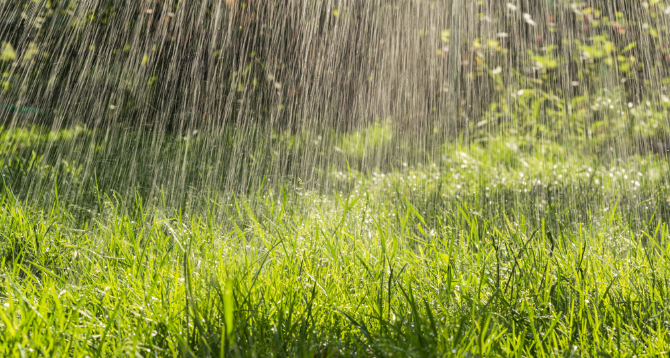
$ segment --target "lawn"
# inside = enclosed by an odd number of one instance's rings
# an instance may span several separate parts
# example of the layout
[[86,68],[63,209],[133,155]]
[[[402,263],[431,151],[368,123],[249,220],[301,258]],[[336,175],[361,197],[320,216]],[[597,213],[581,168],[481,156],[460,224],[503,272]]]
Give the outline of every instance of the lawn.
[[[166,183],[143,184],[152,177],[138,172],[157,170],[159,156],[183,173],[187,159],[150,150],[146,156],[154,166],[139,166],[127,172],[119,154],[100,145],[90,152],[119,159],[112,164],[75,153],[86,153],[85,128],[46,134],[35,130],[2,130],[0,213],[0,354],[4,356],[145,356],[285,357],[390,356],[657,356],[670,351],[670,247],[670,170],[667,157],[651,153],[616,155],[586,153],[576,145],[494,139],[479,143],[434,145],[430,156],[408,161],[387,150],[384,143],[407,143],[390,137],[376,123],[363,143],[352,133],[328,141],[327,160],[311,160],[319,170],[312,180],[289,174],[290,180],[259,180],[241,190],[183,189],[179,200]],[[180,182],[184,189],[198,179],[194,174]],[[144,178],[122,182],[120,172]],[[284,141],[295,148],[294,139]]]

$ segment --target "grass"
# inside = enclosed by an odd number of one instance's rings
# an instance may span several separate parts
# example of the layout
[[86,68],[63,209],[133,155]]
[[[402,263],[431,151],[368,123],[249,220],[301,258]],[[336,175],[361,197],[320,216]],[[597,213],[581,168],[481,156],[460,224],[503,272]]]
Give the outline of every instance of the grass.
[[[357,143],[354,135],[331,141],[339,150],[321,173],[322,186],[312,186],[300,179],[245,191],[191,193],[190,201],[174,205],[167,190],[149,192],[136,188],[128,195],[98,188],[96,180],[76,182],[89,169],[62,171],[59,180],[47,181],[54,163],[6,150],[0,196],[0,354],[7,356],[215,356],[307,356],[311,357],[386,356],[656,356],[670,352],[670,313],[667,309],[670,286],[670,184],[667,158],[656,156],[589,157],[555,143],[489,139],[485,144],[446,144],[427,162],[404,162],[397,156],[385,167],[364,166],[367,142],[378,145],[376,138]],[[42,185],[39,195],[25,195],[21,185],[30,174],[40,178],[27,181]],[[5,134],[16,143],[40,136]],[[65,194],[74,183],[89,188]]]

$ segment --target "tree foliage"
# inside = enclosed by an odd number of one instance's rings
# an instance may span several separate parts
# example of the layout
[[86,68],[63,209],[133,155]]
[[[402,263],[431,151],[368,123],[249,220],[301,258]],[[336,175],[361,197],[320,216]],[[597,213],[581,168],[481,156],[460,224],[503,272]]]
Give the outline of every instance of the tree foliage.
[[464,3],[462,28],[454,29],[448,24],[450,3],[393,1],[343,2],[305,0],[277,1],[162,0],[126,2],[111,0],[47,0],[26,2],[8,1],[0,3],[2,102],[32,106],[55,112],[55,117],[92,123],[129,121],[175,128],[256,121],[296,127],[318,115],[321,123],[343,127],[376,117],[394,117],[399,126],[410,129],[438,127],[450,118],[446,94],[455,86],[448,82],[447,56],[454,33],[461,37],[458,129],[476,137],[500,130],[555,138],[570,135],[590,136],[612,126],[612,121],[624,124],[620,131],[668,132],[664,104],[669,103],[666,86],[670,79],[670,51],[667,40],[670,6],[659,0],[637,2],[596,0],[579,3],[561,0]]

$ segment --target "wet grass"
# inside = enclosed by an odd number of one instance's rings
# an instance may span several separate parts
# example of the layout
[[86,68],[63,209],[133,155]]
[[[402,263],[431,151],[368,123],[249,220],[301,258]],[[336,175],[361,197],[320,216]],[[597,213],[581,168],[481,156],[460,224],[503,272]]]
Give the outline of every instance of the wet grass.
[[[21,188],[4,180],[0,197],[0,353],[5,356],[326,356],[657,356],[670,351],[670,314],[668,307],[670,280],[670,188],[667,158],[652,155],[603,158],[584,156],[552,143],[534,143],[535,150],[524,150],[521,142],[488,141],[487,145],[444,146],[431,164],[403,163],[389,170],[335,164],[322,170],[328,186],[315,188],[299,180],[239,193],[203,191],[181,206],[169,204],[169,193],[123,195],[90,187],[92,194],[64,196],[66,183],[54,180],[39,200],[20,195]],[[11,175],[14,183],[20,183],[31,168]],[[340,156],[348,152],[340,140]],[[365,154],[358,142],[354,151]]]

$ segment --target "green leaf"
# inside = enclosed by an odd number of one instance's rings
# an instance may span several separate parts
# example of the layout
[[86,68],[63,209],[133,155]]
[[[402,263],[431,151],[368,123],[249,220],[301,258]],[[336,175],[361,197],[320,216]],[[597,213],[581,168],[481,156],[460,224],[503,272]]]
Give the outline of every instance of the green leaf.
[[623,54],[629,51],[635,47],[637,43],[638,42],[634,41],[623,49],[620,53],[621,54]]
[[533,56],[533,60],[544,68],[548,69],[552,69],[558,67],[558,62],[554,59],[549,56],[542,56],[536,55],[538,56]]
[[450,30],[446,29],[448,30],[445,30],[441,31],[440,36],[441,41],[446,42],[444,43],[449,43],[450,34]]
[[2,45],[2,49],[0,52],[0,61],[12,61],[17,58],[16,57],[16,53],[14,49],[10,43],[4,42]]

